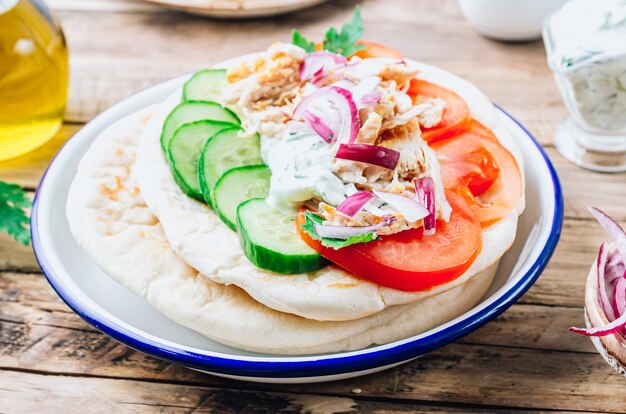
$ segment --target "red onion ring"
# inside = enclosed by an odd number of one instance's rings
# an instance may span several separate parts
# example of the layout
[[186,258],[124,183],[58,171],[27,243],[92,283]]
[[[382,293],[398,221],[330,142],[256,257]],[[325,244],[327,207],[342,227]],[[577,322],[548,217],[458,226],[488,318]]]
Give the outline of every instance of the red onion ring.
[[349,217],[354,217],[355,214],[362,209],[365,204],[375,197],[373,194],[367,191],[358,191],[347,198],[338,206],[336,210],[341,213]]
[[366,163],[369,164],[392,170],[396,167],[400,157],[400,153],[392,149],[380,146],[364,144],[340,144],[338,151],[337,150],[336,158]]
[[[309,112],[319,117],[330,128],[333,133],[334,140],[338,140],[341,142],[353,142],[358,134],[360,126],[357,107],[352,97],[351,92],[346,89],[334,86],[321,88],[307,96],[298,104],[293,113],[292,118],[297,121],[304,119],[305,112]],[[327,113],[329,109],[337,112],[338,116],[336,120],[332,119]]]
[[404,217],[409,222],[415,222],[429,215],[429,211],[423,206],[415,200],[398,194],[382,192],[374,190],[374,194],[379,198],[388,204]]
[[626,260],[626,233],[622,227],[604,212],[594,207],[589,207],[589,210],[594,216],[600,224],[611,237],[614,243],[622,258],[622,260]]
[[335,68],[346,66],[347,60],[344,56],[335,54],[327,51],[319,51],[308,54],[300,66],[299,73],[301,82],[308,81],[314,82],[319,80],[324,77],[327,71],[337,69]]
[[434,182],[432,177],[423,177],[415,180],[416,196],[417,201],[429,211],[429,215],[423,218],[424,235],[431,235],[435,234],[436,230],[435,194],[434,189]]

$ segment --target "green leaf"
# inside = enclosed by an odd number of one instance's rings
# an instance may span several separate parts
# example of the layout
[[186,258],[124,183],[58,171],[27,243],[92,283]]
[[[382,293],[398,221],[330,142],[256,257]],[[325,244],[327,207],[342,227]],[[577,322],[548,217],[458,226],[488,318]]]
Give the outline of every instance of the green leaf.
[[0,182],[0,230],[5,232],[19,242],[27,246],[30,241],[29,222],[28,211],[31,206],[31,202],[26,193],[19,185],[11,184]]
[[323,49],[336,53],[341,54],[347,57],[366,47],[355,43],[360,39],[364,32],[364,28],[361,16],[360,8],[358,5],[350,22],[343,24],[342,29],[340,34],[334,27],[329,28],[325,35],[323,43]]
[[323,218],[314,213],[308,211],[304,213],[305,217],[305,222],[301,227],[312,239],[320,241],[323,246],[337,250],[344,247],[355,244],[368,242],[380,239],[376,233],[369,233],[357,236],[350,236],[347,240],[327,238],[322,237],[317,234],[314,227],[317,224],[322,224],[324,220]]
[[314,52],[315,50],[315,43],[311,41],[308,41],[299,31],[295,30],[293,30],[292,35],[292,44],[293,44],[300,47],[306,51],[308,53]]

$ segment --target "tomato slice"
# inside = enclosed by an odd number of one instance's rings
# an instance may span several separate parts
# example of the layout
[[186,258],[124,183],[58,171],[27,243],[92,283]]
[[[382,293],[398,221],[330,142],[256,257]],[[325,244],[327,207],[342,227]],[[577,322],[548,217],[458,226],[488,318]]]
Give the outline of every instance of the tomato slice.
[[446,196],[452,207],[450,222],[437,221],[437,232],[431,236],[423,236],[423,228],[404,231],[393,235],[381,236],[382,240],[374,242],[349,246],[336,250],[322,246],[321,243],[310,238],[300,227],[305,221],[301,213],[296,221],[297,231],[304,241],[323,256],[357,276],[384,286],[405,291],[426,291],[456,279],[468,269],[480,252],[482,247],[481,226],[465,199],[449,191]]
[[358,41],[357,44],[366,46],[365,49],[360,50],[350,56],[357,56],[363,59],[368,58],[380,58],[380,57],[396,59],[402,59],[403,57],[402,53],[398,51],[378,43],[365,41]]
[[421,97],[430,98],[439,98],[445,101],[446,105],[443,114],[441,122],[436,126],[429,128],[424,128],[422,132],[422,136],[427,142],[432,143],[445,139],[468,127],[470,120],[470,111],[468,106],[464,100],[458,95],[452,91],[429,82],[417,79],[412,79],[407,93],[415,100]]
[[436,152],[439,160],[444,187],[461,195],[468,201],[483,227],[487,227],[506,217],[517,204],[522,194],[522,182],[519,167],[513,155],[501,145],[493,133],[477,122],[472,121],[470,128],[449,139],[435,143],[432,147]]

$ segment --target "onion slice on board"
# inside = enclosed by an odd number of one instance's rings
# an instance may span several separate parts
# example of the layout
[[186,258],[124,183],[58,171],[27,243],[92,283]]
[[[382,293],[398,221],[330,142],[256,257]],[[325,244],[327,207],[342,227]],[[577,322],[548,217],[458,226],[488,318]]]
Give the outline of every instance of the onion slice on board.
[[336,158],[365,163],[392,170],[395,169],[400,158],[400,153],[395,150],[380,146],[365,144],[341,144],[336,154]]
[[338,206],[336,210],[341,213],[349,217],[353,217],[356,213],[362,209],[366,203],[370,201],[374,196],[371,192],[365,191],[358,191],[351,195]]
[[429,215],[423,218],[424,235],[431,235],[435,234],[436,230],[435,201],[434,182],[431,177],[423,177],[415,180],[416,196],[417,201],[429,211]]
[[409,222],[415,222],[429,215],[429,211],[423,206],[415,200],[398,194],[382,192],[374,190],[374,194],[398,212]]

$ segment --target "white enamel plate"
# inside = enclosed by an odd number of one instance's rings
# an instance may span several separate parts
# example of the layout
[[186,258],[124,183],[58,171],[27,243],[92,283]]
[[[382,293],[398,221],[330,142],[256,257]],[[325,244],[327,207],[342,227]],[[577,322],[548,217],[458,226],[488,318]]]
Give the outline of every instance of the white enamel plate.
[[65,215],[65,207],[69,187],[81,158],[93,141],[108,125],[133,112],[164,100],[188,78],[183,76],[153,87],[131,97],[107,110],[84,127],[61,149],[50,165],[38,189],[32,213],[32,234],[34,250],[43,272],[60,297],[79,315],[102,332],[135,349],[161,359],[220,376],[263,382],[288,383],[318,382],[352,377],[374,372],[411,360],[468,334],[494,318],[510,306],[533,284],[547,264],[559,239],[563,216],[563,201],[559,182],[553,167],[539,144],[523,126],[500,108],[497,113],[522,150],[526,167],[526,198],[530,201],[519,221],[516,242],[503,258],[492,286],[481,302],[468,312],[449,322],[423,333],[400,341],[350,352],[285,357],[248,352],[217,343],[168,319],[103,273],[73,239]]

